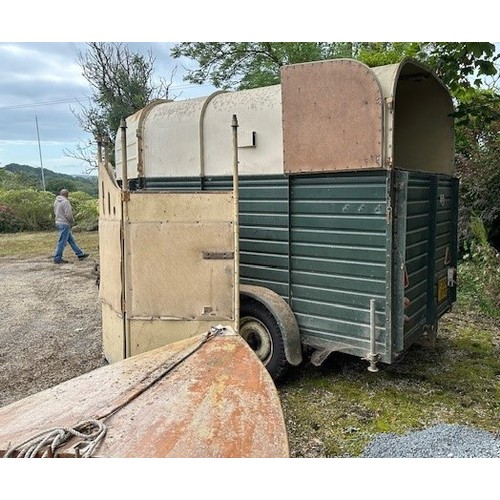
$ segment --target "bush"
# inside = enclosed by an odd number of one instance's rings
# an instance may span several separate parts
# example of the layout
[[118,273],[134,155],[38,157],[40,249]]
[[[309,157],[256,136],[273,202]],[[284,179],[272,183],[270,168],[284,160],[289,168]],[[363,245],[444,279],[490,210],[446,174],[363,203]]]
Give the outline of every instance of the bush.
[[[0,232],[31,231],[47,230],[55,227],[53,208],[55,197],[52,193],[30,189],[18,190],[0,191]],[[75,230],[96,230],[98,226],[98,220],[99,216],[97,199],[83,192],[73,192],[69,197],[75,219]]]
[[500,318],[500,254],[489,244],[487,232],[481,219],[473,217],[469,225],[471,237],[465,242],[465,252],[459,268],[459,284],[460,294],[467,307],[475,308],[493,318]]
[[18,218],[11,208],[4,204],[0,204],[0,232],[4,233],[11,232],[18,232],[21,226],[20,222]]
[[74,229],[77,230],[93,231],[98,229],[99,212],[98,205],[98,200],[87,194],[82,192],[70,193],[70,202],[71,202],[75,219],[75,225]]
[[11,190],[0,193],[0,203],[8,208],[18,221],[19,225],[16,230],[25,230],[29,231],[53,229],[54,224],[53,207],[54,195],[44,191],[39,191],[32,189],[25,189],[23,190]]

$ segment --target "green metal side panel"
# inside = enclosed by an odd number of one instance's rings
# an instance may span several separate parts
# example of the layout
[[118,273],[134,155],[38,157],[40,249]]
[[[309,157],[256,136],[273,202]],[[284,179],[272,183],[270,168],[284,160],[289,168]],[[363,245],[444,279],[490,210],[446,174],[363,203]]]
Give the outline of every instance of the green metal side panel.
[[376,299],[377,352],[386,352],[386,281],[387,257],[386,252],[388,224],[387,219],[387,174],[383,172],[374,173],[292,177],[291,202],[291,305],[299,324],[304,343],[316,347],[325,347],[363,356],[369,352],[370,312],[370,299]]
[[[242,283],[264,286],[276,292],[290,304],[299,324],[303,344],[313,347],[339,351],[363,357],[370,351],[370,299],[376,300],[376,348],[380,361],[390,363],[430,326],[435,326],[438,318],[448,310],[456,299],[456,287],[449,288],[446,298],[437,303],[437,282],[448,274],[448,267],[456,267],[457,246],[458,182],[455,178],[395,169],[391,172],[384,171],[290,176],[240,177],[240,275]],[[227,177],[196,179],[147,179],[142,188],[154,190],[223,190],[232,188],[232,179]],[[410,307],[404,308],[404,298],[410,299]]]
[[240,184],[240,283],[264,286],[274,291],[288,301],[290,296],[289,281],[289,187],[287,178],[242,178]]
[[[257,176],[253,177],[240,177],[239,181],[240,233],[240,283],[249,284],[267,287],[277,293],[288,302],[290,297],[289,274],[289,178],[284,176]],[[230,189],[232,185],[232,178],[205,178],[204,183],[204,190],[217,190]]]
[[[407,348],[414,337],[419,335],[424,330],[428,320],[428,276],[434,275],[431,268],[433,248],[432,242],[435,224],[434,220],[435,216],[434,197],[432,193],[431,176],[424,174],[410,172],[407,189],[407,210],[405,251],[406,281],[404,294],[410,301],[410,305],[405,311],[406,318],[404,332],[403,350]],[[401,240],[399,244],[405,244]]]
[[408,348],[419,336],[427,330],[435,328],[439,317],[450,310],[452,304],[456,299],[456,287],[448,288],[444,299],[438,301],[438,280],[447,280],[448,267],[456,268],[457,252],[458,181],[452,177],[410,172],[408,180],[407,195],[407,209],[405,255],[407,278],[407,285],[404,291],[404,296],[411,300],[411,305],[405,311],[406,318],[404,332],[403,350]]

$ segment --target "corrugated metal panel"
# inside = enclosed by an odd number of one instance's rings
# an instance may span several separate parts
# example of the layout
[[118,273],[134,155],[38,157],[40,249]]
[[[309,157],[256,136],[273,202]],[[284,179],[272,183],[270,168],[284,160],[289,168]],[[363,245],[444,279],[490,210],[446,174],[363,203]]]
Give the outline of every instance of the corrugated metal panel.
[[297,318],[305,342],[311,344],[327,341],[343,350],[352,352],[367,353],[369,340],[369,307],[371,297],[377,300],[376,319],[379,351],[385,350],[386,253],[387,226],[386,215],[386,189],[387,173],[372,174],[308,176],[293,177],[291,208],[291,258],[292,308]]
[[405,312],[408,319],[405,324],[405,347],[408,339],[412,337],[415,332],[422,330],[427,321],[427,284],[429,270],[428,266],[430,246],[429,246],[431,211],[429,196],[430,188],[430,175],[410,172],[407,191],[406,249],[405,254],[406,269],[408,284],[403,294],[412,302]]
[[[289,186],[289,179],[283,176],[258,176],[254,177],[240,177],[239,182],[240,230],[240,283],[245,284],[252,284],[267,287],[289,301],[289,214],[288,210]],[[230,189],[232,184],[232,178],[209,177],[204,180],[204,188],[208,190],[219,190]]]
[[[456,266],[454,243],[452,239],[454,214],[453,215],[454,197],[452,182],[452,178],[448,177],[439,177],[437,192],[436,244],[435,259],[435,267],[434,286],[436,290],[440,279],[447,279],[447,274],[448,268]],[[452,288],[448,288],[447,298],[437,304],[437,312],[438,318],[448,310],[453,300]]]
[[265,286],[282,296],[285,300],[289,300],[289,248],[288,179],[283,177],[240,179],[240,279],[242,283]]
[[405,294],[411,301],[410,307],[405,311],[409,319],[405,325],[405,343],[408,344],[428,327],[433,327],[440,316],[449,310],[456,297],[456,288],[449,288],[446,299],[438,301],[438,281],[447,278],[448,267],[455,267],[457,255],[456,248],[456,223],[458,196],[458,190],[454,189],[455,179],[448,176],[440,176],[411,172],[409,178],[407,211],[408,209],[406,240],[406,264],[409,281]]

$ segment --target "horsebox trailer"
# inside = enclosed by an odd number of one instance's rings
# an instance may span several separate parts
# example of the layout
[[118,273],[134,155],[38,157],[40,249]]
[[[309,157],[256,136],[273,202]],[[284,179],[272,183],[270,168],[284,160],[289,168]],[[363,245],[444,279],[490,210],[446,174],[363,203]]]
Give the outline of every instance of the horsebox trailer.
[[435,338],[440,317],[450,310],[456,299],[458,182],[454,172],[454,108],[449,92],[433,72],[414,60],[372,68],[354,60],[340,59],[283,66],[279,85],[232,92],[218,91],[207,97],[177,101],[157,100],[126,119],[117,137],[114,169],[104,161],[100,168],[100,209],[101,299],[103,307],[103,344],[106,357],[112,362],[202,332],[217,323],[231,324],[254,350],[275,379],[307,358],[317,365],[335,351],[366,358],[370,371],[377,371],[377,363],[392,363],[415,342]]

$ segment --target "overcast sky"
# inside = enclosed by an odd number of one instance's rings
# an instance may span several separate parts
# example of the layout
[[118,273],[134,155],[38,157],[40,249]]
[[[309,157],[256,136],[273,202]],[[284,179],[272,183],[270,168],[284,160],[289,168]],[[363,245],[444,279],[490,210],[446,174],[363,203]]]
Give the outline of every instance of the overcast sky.
[[[58,172],[81,175],[89,165],[65,155],[64,150],[75,150],[75,146],[87,137],[78,125],[72,109],[79,110],[79,102],[85,103],[90,93],[88,84],[81,74],[77,59],[79,53],[86,50],[86,43],[66,42],[41,43],[37,42],[15,43],[0,42],[0,168],[12,162],[39,167],[42,160],[43,167]],[[150,49],[156,59],[156,74],[170,80],[173,69],[177,68],[171,88],[171,95],[181,99],[210,94],[214,89],[210,86],[193,85],[183,81],[183,66],[192,63],[173,59],[170,55],[171,43],[137,43],[128,43],[131,50],[145,53]],[[38,145],[37,122],[40,141]]]
[[[0,42],[0,168],[12,162],[37,167],[42,163],[43,167],[58,172],[72,174],[83,174],[89,166],[84,162],[65,155],[65,150],[74,151],[77,144],[88,138],[78,125],[72,109],[79,110],[79,102],[85,103],[90,93],[89,85],[82,76],[77,60],[78,54],[86,49],[85,43],[73,42]],[[202,86],[189,84],[182,79],[185,74],[184,66],[192,67],[196,63],[185,59],[176,61],[169,55],[173,43],[153,42],[127,42],[131,50],[145,53],[150,49],[156,59],[156,74],[170,80],[173,70],[177,68],[171,88],[171,98],[184,99],[211,94],[215,89],[209,85]],[[41,143],[39,147],[36,122]]]

